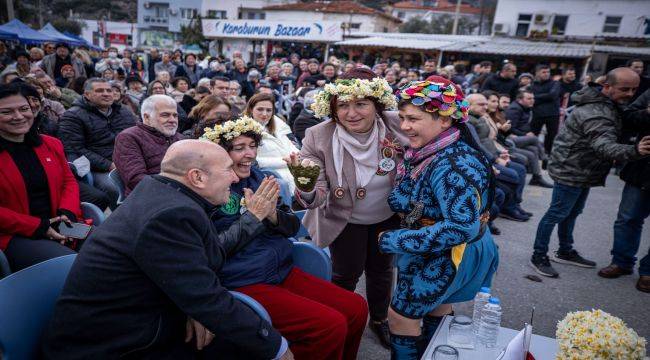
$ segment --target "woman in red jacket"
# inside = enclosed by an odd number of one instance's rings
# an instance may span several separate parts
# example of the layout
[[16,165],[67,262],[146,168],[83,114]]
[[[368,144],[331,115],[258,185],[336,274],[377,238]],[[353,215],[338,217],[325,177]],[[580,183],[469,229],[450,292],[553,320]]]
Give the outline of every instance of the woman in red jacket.
[[27,84],[0,85],[0,165],[0,234],[0,249],[5,253],[13,272],[48,259],[73,253],[74,251],[64,246],[67,239],[56,230],[58,224],[62,221],[75,221],[81,214],[78,186],[65,158],[62,144],[58,139],[44,135],[39,135],[34,124],[34,115],[27,99],[20,89]]

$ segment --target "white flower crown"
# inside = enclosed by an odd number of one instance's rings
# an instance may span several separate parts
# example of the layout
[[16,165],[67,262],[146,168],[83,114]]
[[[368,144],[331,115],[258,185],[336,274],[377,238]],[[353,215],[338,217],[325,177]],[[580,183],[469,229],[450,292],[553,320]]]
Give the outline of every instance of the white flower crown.
[[322,118],[331,114],[330,101],[333,96],[337,96],[338,100],[346,102],[355,99],[368,98],[370,97],[375,98],[389,110],[396,109],[397,105],[396,97],[394,95],[391,87],[385,79],[381,78],[375,78],[371,80],[363,79],[346,79],[338,80],[334,83],[326,84],[323,90],[316,94],[315,101],[311,107],[316,117]]
[[218,143],[222,140],[228,141],[248,132],[253,132],[260,135],[264,130],[263,126],[255,120],[245,115],[235,120],[229,120],[220,125],[216,125],[212,128],[207,127],[201,139]]

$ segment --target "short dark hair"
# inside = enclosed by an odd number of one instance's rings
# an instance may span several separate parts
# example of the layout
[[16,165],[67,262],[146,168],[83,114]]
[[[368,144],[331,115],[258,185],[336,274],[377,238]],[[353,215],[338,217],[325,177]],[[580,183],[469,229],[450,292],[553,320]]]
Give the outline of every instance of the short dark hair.
[[191,82],[190,79],[184,76],[179,76],[172,79],[171,83],[174,88],[177,86],[179,81],[184,81],[189,85],[187,86],[191,86]]
[[492,67],[492,65],[493,65],[491,61],[482,61],[478,64],[482,67]]
[[535,72],[542,71],[540,70],[550,69],[550,66],[547,64],[539,64],[535,66]]
[[570,71],[574,71],[575,73],[576,69],[574,67],[570,66],[568,67],[562,68],[561,74],[564,75],[568,72]]
[[425,64],[427,62],[437,62],[437,60],[433,58],[426,58],[425,60]]
[[628,67],[632,66],[633,63],[638,62],[644,63],[645,62],[641,59],[637,58],[635,58],[628,60],[626,63],[626,67]]
[[466,71],[466,67],[464,64],[460,63],[456,64],[455,63],[454,68],[455,72],[459,74],[464,74]]
[[228,82],[229,84],[230,80],[228,77],[222,76],[214,76],[210,81],[211,86],[214,86],[217,81]]
[[518,100],[523,99],[526,93],[531,94],[533,94],[532,91],[528,90],[520,90],[517,92],[516,99]]
[[484,91],[480,93],[487,99],[488,99],[492,96],[496,96],[498,99],[499,95],[496,91],[490,90],[484,90]]

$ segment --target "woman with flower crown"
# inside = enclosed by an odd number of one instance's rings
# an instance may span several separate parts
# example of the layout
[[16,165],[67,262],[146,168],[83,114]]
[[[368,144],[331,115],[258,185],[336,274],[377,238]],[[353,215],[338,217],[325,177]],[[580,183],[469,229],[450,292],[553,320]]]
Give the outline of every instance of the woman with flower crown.
[[497,250],[487,226],[494,190],[494,182],[491,167],[480,151],[466,126],[468,105],[460,88],[448,80],[435,75],[424,81],[411,82],[397,91],[399,114],[401,129],[408,137],[409,143],[402,162],[398,165],[398,183],[388,197],[389,206],[402,218],[400,229],[383,232],[379,238],[380,252],[397,255],[398,277],[389,312],[392,359],[419,359],[444,315],[451,313],[451,304],[471,300],[482,286],[489,286],[498,262]]
[[397,104],[390,85],[384,80],[368,69],[357,68],[344,73],[336,82],[325,85],[324,90],[319,93],[312,108],[317,116],[331,119],[307,129],[300,154],[293,154],[287,160],[296,185],[296,199],[308,209],[303,221],[314,241],[321,247],[329,246],[333,264],[333,282],[345,289],[354,291],[360,276],[366,271],[366,291],[371,318],[370,327],[377,335],[384,346],[389,347],[389,337],[387,317],[393,274],[393,255],[380,253],[377,244],[377,237],[380,232],[399,227],[399,220],[388,206],[386,199],[393,186],[397,163],[401,156],[402,149],[397,139],[397,113],[384,110],[394,110]]
[[[249,295],[261,304],[270,315],[273,325],[288,342],[289,347],[296,359],[356,359],[361,337],[365,328],[368,313],[366,301],[361,296],[306,273],[292,265],[292,241],[288,238],[296,235],[301,222],[286,205],[279,205],[274,213],[262,221],[266,230],[255,235],[252,241],[228,259],[219,274],[219,279],[225,287]],[[226,149],[233,162],[233,169],[240,181],[231,186],[230,200],[211,215],[217,231],[228,229],[236,221],[250,221],[251,217],[241,217],[246,211],[246,199],[260,188],[271,186],[275,188],[275,202],[279,192],[279,187],[275,178],[266,175],[254,165],[261,140],[265,141],[263,137],[264,127],[253,119],[245,116],[234,121],[228,121],[211,129],[207,128],[202,138],[217,143]],[[243,358],[250,358],[244,354]]]

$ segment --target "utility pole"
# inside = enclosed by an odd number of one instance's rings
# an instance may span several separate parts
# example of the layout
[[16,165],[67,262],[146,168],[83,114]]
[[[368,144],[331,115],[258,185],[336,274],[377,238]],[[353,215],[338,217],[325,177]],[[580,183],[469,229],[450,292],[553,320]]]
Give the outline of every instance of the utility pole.
[[14,19],[15,17],[14,11],[14,7],[13,0],[6,0],[7,12],[7,20],[10,21]]
[[452,31],[452,34],[455,35],[457,34],[459,20],[460,14],[461,0],[457,0],[456,5],[454,19]]
[[43,27],[43,23],[42,4],[42,0],[38,0],[37,3],[37,12],[38,16],[39,28],[41,28]]

